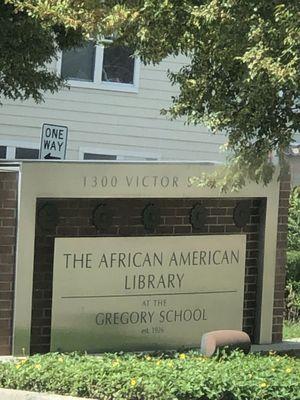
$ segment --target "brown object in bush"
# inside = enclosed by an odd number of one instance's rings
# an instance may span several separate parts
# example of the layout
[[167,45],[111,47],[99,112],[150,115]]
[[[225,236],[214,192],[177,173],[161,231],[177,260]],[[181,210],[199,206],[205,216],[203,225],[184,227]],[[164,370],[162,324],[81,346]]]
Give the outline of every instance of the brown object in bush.
[[211,357],[218,349],[222,348],[226,348],[226,352],[229,353],[234,350],[238,349],[242,350],[246,354],[250,353],[251,346],[251,342],[250,338],[246,332],[235,330],[219,330],[209,332],[203,335],[201,341],[201,353],[206,356]]

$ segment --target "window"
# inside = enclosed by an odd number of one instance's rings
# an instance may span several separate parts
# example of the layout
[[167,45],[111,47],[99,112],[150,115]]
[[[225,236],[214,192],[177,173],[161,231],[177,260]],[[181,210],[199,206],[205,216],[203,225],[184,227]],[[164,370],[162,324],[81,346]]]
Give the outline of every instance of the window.
[[138,59],[134,57],[131,49],[123,46],[114,45],[111,40],[107,40],[104,46],[96,45],[91,41],[83,47],[73,49],[62,53],[59,63],[60,74],[64,79],[68,80],[70,85],[73,86],[122,91],[137,92],[139,76],[139,63]]
[[102,148],[96,149],[98,148],[79,148],[79,160],[103,160],[134,161],[153,161],[158,160],[161,158],[159,154],[155,154],[146,152],[134,152],[126,150],[106,149]]
[[96,154],[97,153],[84,153],[83,158],[85,160],[116,160],[118,156],[114,155]]
[[[39,157],[39,147],[38,145],[34,143],[18,142],[18,143],[14,141],[3,141],[5,142],[0,145],[0,159],[7,159],[12,160],[17,159],[21,160],[26,159],[38,159]],[[19,146],[21,147],[17,147],[17,143]]]
[[94,77],[95,57],[96,46],[91,42],[84,47],[78,48],[65,52],[62,56],[61,75],[64,79],[84,81],[93,82]]
[[38,159],[39,157],[39,151],[38,149],[24,148],[18,147],[16,148],[15,157],[17,159]]
[[6,146],[0,146],[0,159],[5,159],[6,157]]
[[132,52],[127,48],[119,46],[112,47],[108,47],[104,49],[103,55],[102,78],[102,82],[115,82],[127,84],[134,84],[134,58],[132,58]]

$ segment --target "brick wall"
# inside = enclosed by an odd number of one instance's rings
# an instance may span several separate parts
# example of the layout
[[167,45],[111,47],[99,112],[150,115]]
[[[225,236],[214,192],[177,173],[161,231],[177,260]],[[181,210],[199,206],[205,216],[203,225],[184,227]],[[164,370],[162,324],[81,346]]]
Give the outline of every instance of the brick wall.
[[279,203],[278,224],[277,245],[275,278],[274,299],[273,318],[272,342],[278,342],[282,341],[282,332],[284,308],[284,295],[286,271],[285,272],[286,262],[287,236],[288,226],[287,227],[288,219],[288,214],[290,190],[290,176],[287,175],[281,179],[280,186]]
[[15,261],[16,224],[17,220],[17,199],[18,177],[17,173],[11,172],[0,172],[0,355],[7,355],[11,354],[12,338],[13,307],[14,289]]
[[[55,237],[113,236],[180,235],[195,235],[247,233],[246,259],[245,292],[243,328],[253,338],[255,330],[255,320],[259,257],[260,219],[264,212],[265,203],[264,199],[251,199],[251,219],[244,229],[236,227],[233,220],[233,211],[239,199],[47,199],[37,199],[37,210],[46,202],[53,204],[58,208],[59,220],[57,227],[37,226],[36,230],[32,313],[31,352],[49,352],[50,344],[52,286],[52,272],[54,241]],[[100,232],[92,225],[92,214],[95,207],[103,202],[113,210],[113,221],[109,229]],[[149,202],[159,206],[161,212],[160,225],[152,232],[146,231],[142,223],[141,215],[144,208]],[[200,231],[191,227],[189,215],[191,208],[200,201],[208,210],[207,224]]]

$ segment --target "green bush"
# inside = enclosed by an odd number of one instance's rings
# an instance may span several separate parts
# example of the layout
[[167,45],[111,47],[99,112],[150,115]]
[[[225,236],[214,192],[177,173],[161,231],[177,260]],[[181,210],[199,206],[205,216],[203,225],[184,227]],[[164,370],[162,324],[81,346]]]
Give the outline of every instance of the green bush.
[[288,220],[288,250],[295,250],[300,251],[300,234],[299,236],[300,228],[300,187],[296,187],[291,193],[290,198],[290,204]]
[[287,258],[286,279],[285,312],[285,318],[290,322],[296,322],[300,320],[300,188],[298,187],[291,192],[290,201],[290,205],[288,223],[288,247]]
[[[287,281],[293,281],[300,282],[300,250],[292,250],[287,252],[287,273],[286,277]],[[299,232],[299,237],[300,235],[300,230]]]
[[284,321],[283,331],[283,335],[284,339],[289,339],[300,338],[300,322],[298,322]]
[[300,282],[298,281],[289,281],[286,286],[285,303],[285,319],[291,322],[298,322],[300,319]]
[[12,363],[6,363],[0,364],[0,383],[1,387],[79,396],[105,400],[216,400],[299,400],[300,388],[300,364],[299,360],[287,357],[280,357],[275,355],[263,356],[234,353],[230,356],[222,356],[210,359],[201,356],[196,352],[184,354],[176,354],[172,357],[166,356],[154,357],[150,355],[116,354],[107,354],[100,357],[86,356],[81,356],[77,354],[63,355],[53,353],[42,356],[38,355]]

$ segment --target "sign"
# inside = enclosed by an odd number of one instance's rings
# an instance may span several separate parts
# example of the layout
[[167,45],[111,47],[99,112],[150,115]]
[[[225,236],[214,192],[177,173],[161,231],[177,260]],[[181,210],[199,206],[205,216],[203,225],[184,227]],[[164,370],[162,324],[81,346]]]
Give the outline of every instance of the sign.
[[66,155],[67,140],[68,134],[68,128],[64,126],[55,125],[49,124],[43,124],[42,129],[41,141],[40,154],[38,158],[48,160],[64,160]]
[[78,350],[91,352],[170,349],[199,346],[202,334],[209,331],[219,329],[242,329],[245,259],[246,235],[225,235],[221,236],[140,237],[55,238],[52,316],[51,351],[71,351]]

